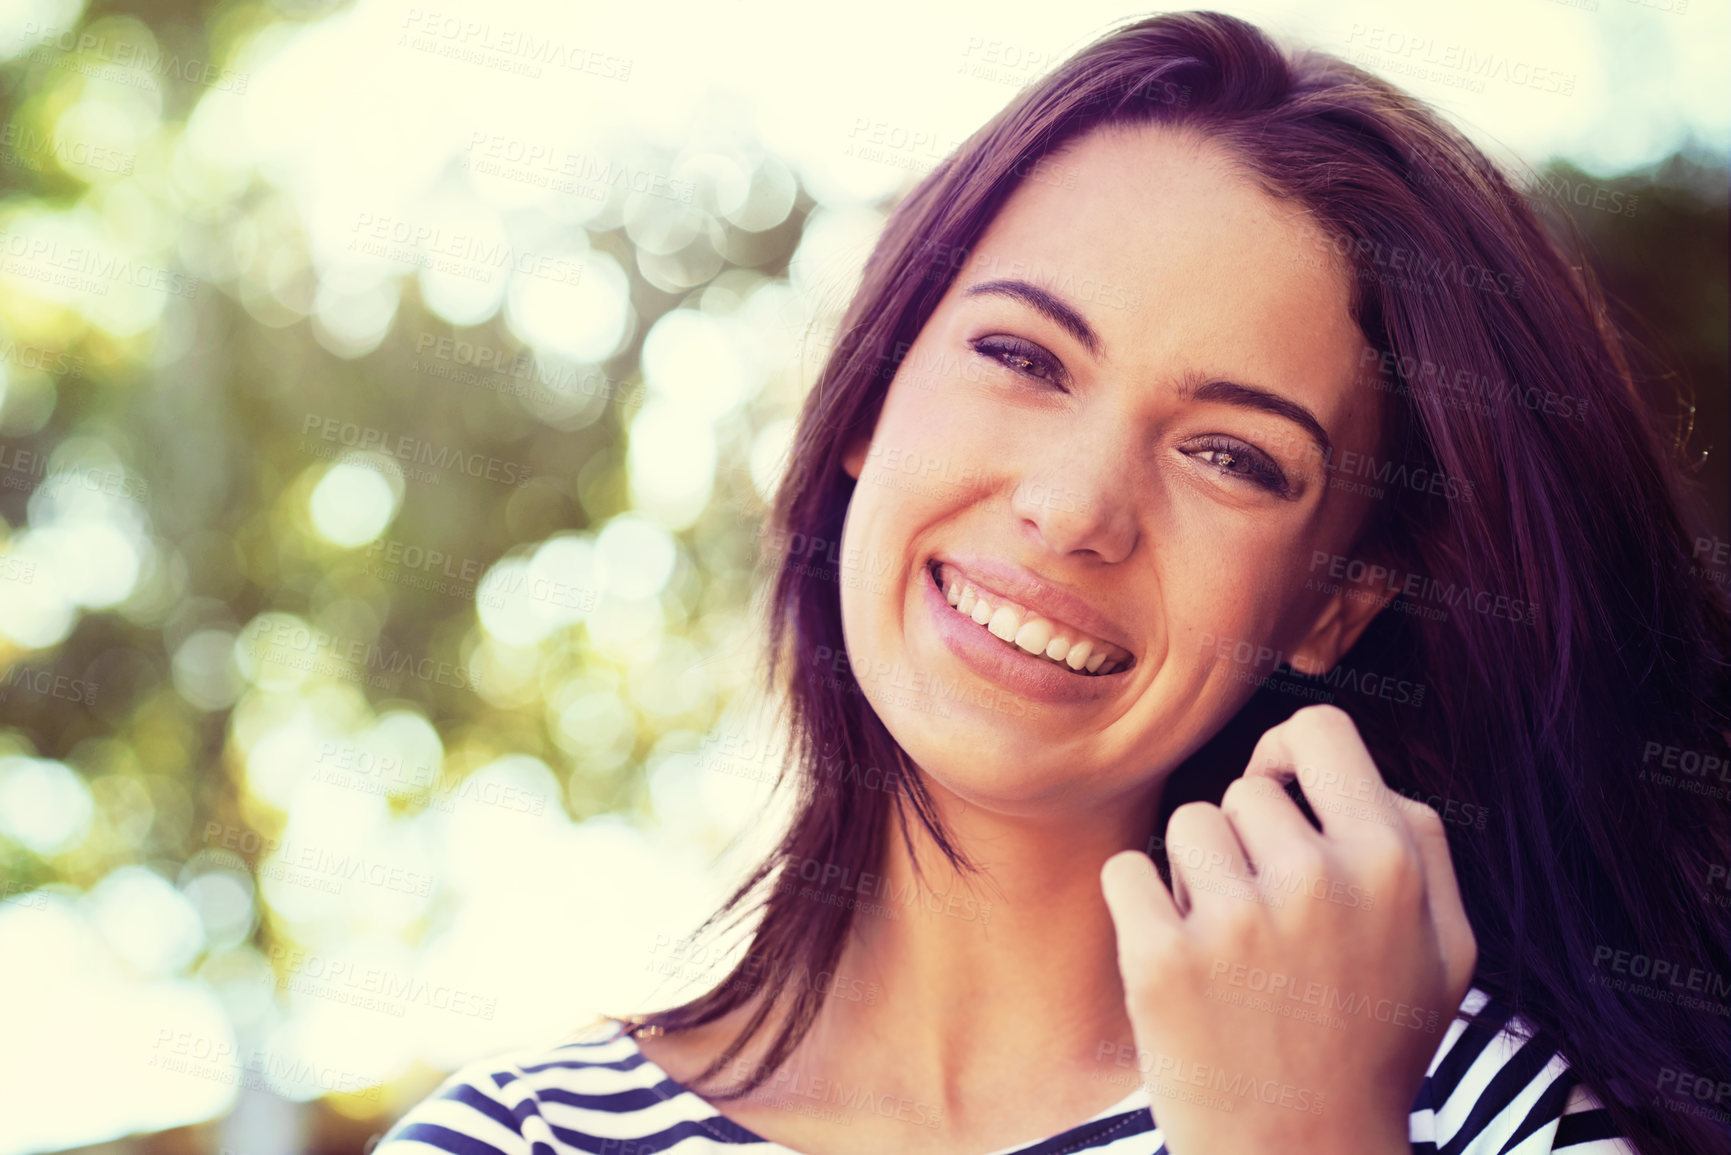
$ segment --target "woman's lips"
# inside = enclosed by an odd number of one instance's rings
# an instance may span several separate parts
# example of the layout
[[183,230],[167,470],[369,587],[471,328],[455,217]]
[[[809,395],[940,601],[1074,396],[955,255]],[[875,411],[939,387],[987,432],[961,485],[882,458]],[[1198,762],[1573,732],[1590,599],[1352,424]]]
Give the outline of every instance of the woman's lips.
[[947,649],[978,674],[1015,692],[1018,696],[1044,702],[1090,702],[1105,699],[1124,685],[1120,678],[1130,667],[1120,667],[1115,673],[1091,674],[1077,672],[1044,656],[1037,657],[996,636],[952,607],[937,583],[932,565],[924,568],[923,597],[935,630]]
[[1109,674],[1134,664],[1130,651],[973,582],[970,575],[951,563],[933,559],[928,568],[949,605],[995,636],[1036,657],[1043,657],[1078,673]]

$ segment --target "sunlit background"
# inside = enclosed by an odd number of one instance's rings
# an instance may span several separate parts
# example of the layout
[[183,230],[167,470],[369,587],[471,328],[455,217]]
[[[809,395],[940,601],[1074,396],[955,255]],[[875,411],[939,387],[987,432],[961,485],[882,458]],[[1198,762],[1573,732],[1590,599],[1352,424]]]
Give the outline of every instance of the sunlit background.
[[[880,3],[846,11],[808,4],[250,0],[3,0],[0,30],[0,1155],[84,1147],[131,1152],[358,1152],[457,1063],[695,993],[717,960],[673,951],[775,829],[777,750],[756,703],[758,531],[798,411],[889,205],[1018,89],[1137,9],[1111,4]],[[1573,225],[1663,366],[1655,397],[1693,387],[1704,487],[1725,490],[1725,167],[1731,124],[1724,83],[1731,22],[1724,0],[1511,0],[1442,4],[1300,0],[1222,7],[1367,66],[1435,102],[1518,175],[1532,202]],[[1709,529],[1731,538],[1721,495]]]

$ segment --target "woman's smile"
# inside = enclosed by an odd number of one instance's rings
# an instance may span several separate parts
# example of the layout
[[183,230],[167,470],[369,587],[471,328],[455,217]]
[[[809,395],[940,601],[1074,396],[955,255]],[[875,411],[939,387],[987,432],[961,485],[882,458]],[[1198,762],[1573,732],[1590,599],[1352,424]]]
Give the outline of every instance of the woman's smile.
[[1119,632],[1085,602],[1015,568],[981,561],[962,564],[934,557],[928,566],[950,605],[998,637],[1035,656],[1043,656],[1078,673],[1105,674],[1129,667],[1134,660],[1132,652],[1105,634]]
[[[1046,703],[1089,703],[1103,700],[1125,689],[1135,659],[1127,650],[1063,625],[965,581],[960,570],[934,559],[922,568],[922,599],[933,629],[948,651],[977,674],[1025,698]],[[959,602],[975,590],[968,613],[950,601],[948,590],[939,588],[940,574],[948,586],[957,588]],[[1043,626],[1045,635],[1037,654],[1029,650]],[[1109,668],[1110,655],[1124,655],[1125,661]],[[1082,669],[1073,668],[1068,660],[1080,654]],[[1048,656],[1060,647],[1064,652],[1064,662]]]

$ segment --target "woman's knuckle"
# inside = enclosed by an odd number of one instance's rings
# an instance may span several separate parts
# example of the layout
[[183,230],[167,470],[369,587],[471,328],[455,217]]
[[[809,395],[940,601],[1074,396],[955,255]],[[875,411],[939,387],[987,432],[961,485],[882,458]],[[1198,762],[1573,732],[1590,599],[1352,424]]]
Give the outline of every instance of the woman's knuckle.
[[1333,703],[1316,703],[1300,708],[1287,722],[1314,732],[1337,732],[1345,728],[1356,734],[1356,727],[1347,711]]
[[1280,788],[1269,779],[1261,776],[1241,776],[1230,783],[1223,794],[1221,809],[1228,810],[1243,806],[1250,800],[1264,798]]
[[1313,842],[1305,842],[1289,848],[1282,855],[1282,864],[1289,875],[1302,879],[1321,877],[1330,870],[1329,856],[1322,846]]
[[[1439,834],[1444,832],[1444,824],[1441,815],[1435,808],[1424,802],[1411,799],[1405,799],[1396,804],[1401,806],[1408,820],[1418,832],[1428,834]],[[1405,796],[1396,794],[1396,799],[1401,799]]]
[[1368,841],[1358,855],[1359,871],[1379,890],[1395,896],[1416,889],[1422,876],[1420,865],[1413,850],[1402,838],[1384,836]]

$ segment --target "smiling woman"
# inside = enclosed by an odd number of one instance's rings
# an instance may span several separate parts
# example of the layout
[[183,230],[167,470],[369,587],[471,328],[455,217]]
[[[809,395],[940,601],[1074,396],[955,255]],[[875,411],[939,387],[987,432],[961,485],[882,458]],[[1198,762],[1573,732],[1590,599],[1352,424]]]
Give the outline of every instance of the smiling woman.
[[[783,556],[770,605],[771,681],[789,706],[800,801],[790,831],[705,929],[758,914],[744,957],[709,994],[655,1015],[607,1021],[563,1047],[468,1067],[391,1130],[384,1147],[487,1151],[1043,1152],[1719,1152],[1731,1147],[1700,1092],[1726,1086],[1727,917],[1704,894],[1731,856],[1724,811],[1643,764],[1655,749],[1725,759],[1731,626],[1725,603],[1689,564],[1688,491],[1632,380],[1596,290],[1483,156],[1417,101],[1329,55],[1282,51],[1241,20],[1195,12],[1140,21],[1094,44],[1022,94],[918,185],[889,221],[800,423],[769,540],[832,543],[876,578],[864,583]],[[1572,399],[1567,409],[1457,405],[1446,383],[1464,373]]]

